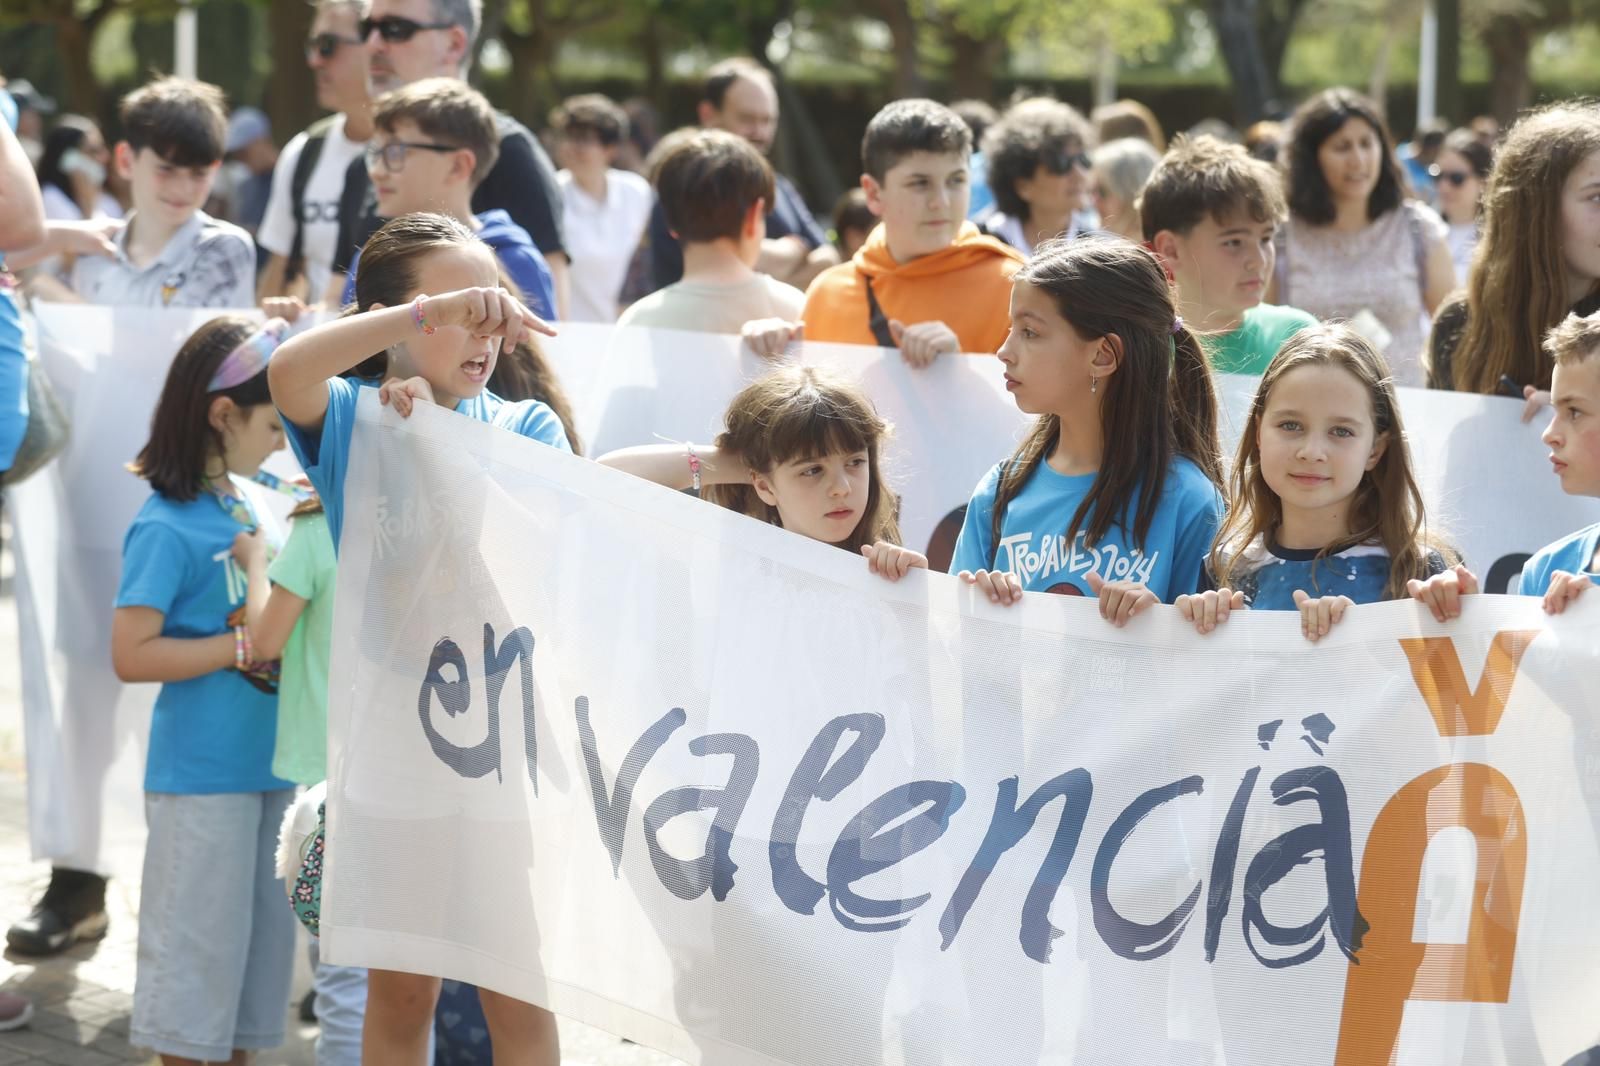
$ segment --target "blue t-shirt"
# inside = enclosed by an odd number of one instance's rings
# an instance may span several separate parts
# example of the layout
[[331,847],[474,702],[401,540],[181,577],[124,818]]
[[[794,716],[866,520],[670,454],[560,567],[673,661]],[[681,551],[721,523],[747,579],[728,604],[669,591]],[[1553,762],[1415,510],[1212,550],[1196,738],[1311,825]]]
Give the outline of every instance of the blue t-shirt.
[[[287,439],[323,504],[330,532],[337,550],[342,530],[343,495],[359,390],[374,384],[335,377],[327,382],[328,405],[319,431],[307,432],[284,415],[282,420]],[[535,400],[508,402],[486,391],[473,398],[459,402],[456,412],[568,452],[572,451],[561,421],[547,405]]]
[[[245,603],[246,575],[230,552],[241,526],[209,492],[183,503],[152,492],[124,537],[122,572],[115,607],[149,607],[163,613],[163,637],[204,638],[229,632],[228,616]],[[144,786],[148,792],[197,794],[269,791],[294,787],[271,773],[277,717],[277,696],[260,691],[236,671],[225,669],[187,680],[163,683],[154,707]]]
[[1552,575],[1555,571],[1587,575],[1600,584],[1600,573],[1590,567],[1600,540],[1600,524],[1594,524],[1547,546],[1530,558],[1521,572],[1518,594],[1543,597],[1549,589]]
[[[29,417],[27,386],[28,370],[20,311],[13,292],[9,287],[0,286],[0,475],[11,466],[25,434]],[[3,263],[0,263],[0,272],[4,271]]]
[[[1001,472],[1010,460],[997,465],[980,482],[970,502],[949,571],[988,569],[1016,573],[1024,590],[1091,596],[1087,576],[1091,571],[1107,581],[1138,580],[1167,603],[1200,587],[1204,563],[1225,508],[1220,492],[1194,462],[1182,457],[1172,460],[1144,544],[1134,543],[1132,531],[1119,521],[1112,524],[1099,544],[1087,546],[1082,528],[1070,543],[1065,534],[1076,510],[1095,482],[1095,474],[1064,476],[1042,461],[1009,504],[1003,521],[998,551],[993,551],[991,531],[994,503]],[[1138,504],[1136,495],[1124,519],[1131,525]]]
[[[553,278],[547,261],[524,229],[516,224],[505,210],[493,209],[474,216],[481,225],[477,237],[491,247],[504,271],[521,291],[529,309],[549,322],[557,321]],[[361,251],[357,248],[350,262],[341,299],[342,304],[347,305],[355,301],[355,282]]]
[[[1320,549],[1291,549],[1259,537],[1241,553],[1228,576],[1231,589],[1243,592],[1251,610],[1297,611],[1293,594],[1298,589],[1313,597],[1345,596],[1358,604],[1385,602],[1392,558],[1380,544],[1356,544],[1318,558]],[[1427,577],[1442,572],[1448,567],[1439,552],[1427,551]]]

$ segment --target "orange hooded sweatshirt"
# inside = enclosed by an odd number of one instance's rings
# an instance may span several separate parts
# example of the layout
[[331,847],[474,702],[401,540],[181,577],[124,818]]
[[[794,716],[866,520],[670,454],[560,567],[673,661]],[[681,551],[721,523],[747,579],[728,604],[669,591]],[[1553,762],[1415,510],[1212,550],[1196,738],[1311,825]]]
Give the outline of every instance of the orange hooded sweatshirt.
[[952,244],[937,252],[898,264],[889,252],[883,224],[876,227],[850,262],[839,264],[820,274],[808,288],[803,314],[806,340],[874,345],[881,341],[873,329],[867,281],[885,319],[895,319],[907,325],[933,320],[942,321],[956,332],[963,352],[985,354],[997,352],[1008,332],[1011,279],[1023,262],[1023,256],[1003,242],[982,233],[967,221]]

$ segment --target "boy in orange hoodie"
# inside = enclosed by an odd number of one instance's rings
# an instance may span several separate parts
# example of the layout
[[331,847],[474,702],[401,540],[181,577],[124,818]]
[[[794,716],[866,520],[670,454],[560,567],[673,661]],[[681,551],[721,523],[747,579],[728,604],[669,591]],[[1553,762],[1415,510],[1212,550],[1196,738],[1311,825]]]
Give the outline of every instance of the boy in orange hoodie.
[[861,146],[865,171],[860,180],[872,213],[882,220],[851,260],[828,269],[810,284],[800,324],[769,320],[746,325],[744,338],[758,353],[776,355],[802,334],[810,340],[898,347],[911,366],[926,366],[942,353],[994,353],[1008,334],[1011,278],[1023,261],[1019,253],[965,221],[970,193],[968,163],[972,143],[968,127],[952,110],[931,100],[907,99],[888,104],[869,123]]

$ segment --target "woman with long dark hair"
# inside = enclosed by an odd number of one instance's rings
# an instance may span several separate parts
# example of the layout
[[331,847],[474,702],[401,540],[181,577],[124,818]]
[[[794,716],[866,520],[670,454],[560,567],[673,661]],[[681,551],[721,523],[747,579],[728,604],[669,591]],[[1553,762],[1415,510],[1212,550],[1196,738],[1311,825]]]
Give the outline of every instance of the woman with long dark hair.
[[1325,320],[1347,320],[1385,353],[1400,385],[1421,385],[1424,377],[1422,350],[1429,316],[1456,284],[1444,227],[1437,213],[1411,198],[1382,115],[1371,101],[1348,89],[1330,89],[1310,99],[1296,112],[1285,156],[1290,218],[1282,230],[1275,279],[1268,295],[1268,303],[1291,303]]

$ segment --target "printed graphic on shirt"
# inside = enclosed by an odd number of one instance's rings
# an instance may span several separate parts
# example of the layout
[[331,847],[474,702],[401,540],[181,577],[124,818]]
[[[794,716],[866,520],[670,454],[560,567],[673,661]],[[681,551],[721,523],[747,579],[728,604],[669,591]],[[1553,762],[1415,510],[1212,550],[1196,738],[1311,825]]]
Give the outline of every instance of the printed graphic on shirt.
[[1088,577],[1091,572],[1105,581],[1132,581],[1149,584],[1161,556],[1160,550],[1149,553],[1108,542],[1090,548],[1085,542],[1085,531],[1080,530],[1071,539],[1060,533],[1037,534],[1029,531],[1002,536],[995,559],[996,568],[1014,573],[1027,588],[1057,577],[1064,579],[1046,586],[1045,592],[1070,595],[1087,595]]

